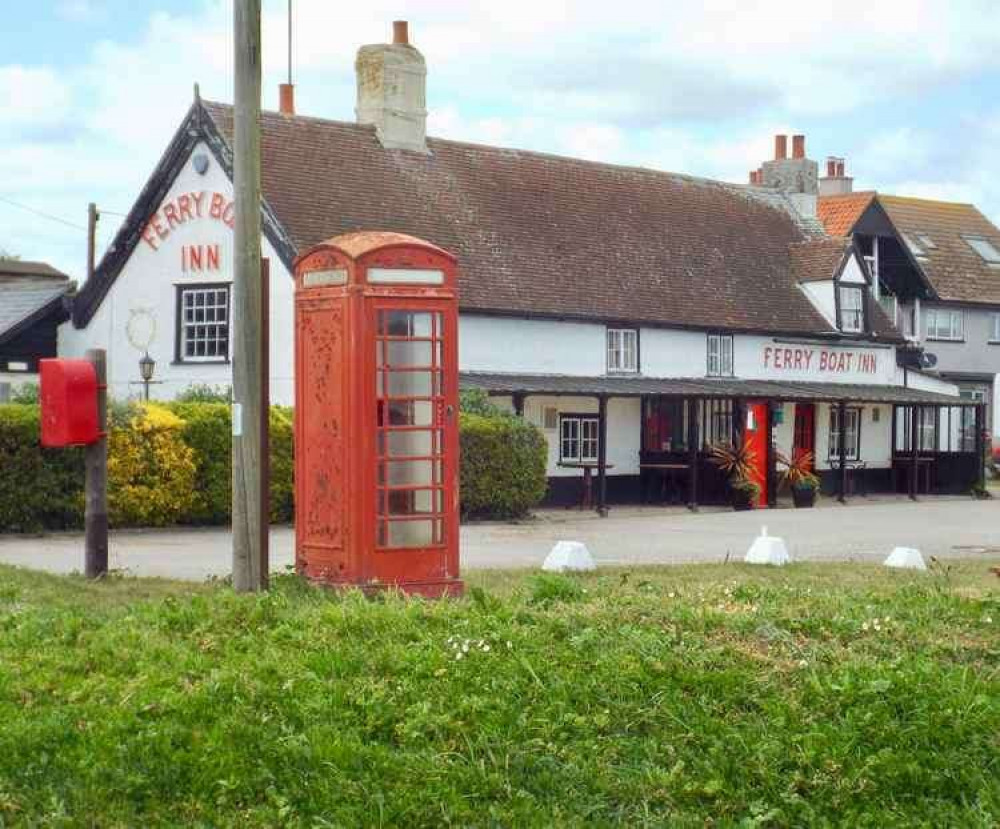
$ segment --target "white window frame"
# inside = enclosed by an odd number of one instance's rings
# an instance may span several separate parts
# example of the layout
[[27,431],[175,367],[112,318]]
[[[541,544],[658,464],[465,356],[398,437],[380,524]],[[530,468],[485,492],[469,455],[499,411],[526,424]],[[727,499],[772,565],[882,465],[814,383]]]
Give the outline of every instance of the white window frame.
[[706,371],[708,377],[734,377],[734,337],[730,334],[707,334],[707,342]]
[[[849,333],[863,333],[865,328],[865,288],[861,285],[840,283],[838,287],[838,304],[840,319],[840,330]],[[856,296],[858,300],[857,307],[847,308],[845,302],[845,296]]]
[[[850,407],[845,410],[847,418],[847,433],[848,441],[845,458],[848,461],[856,461],[860,459],[861,418],[861,409]],[[840,460],[840,446],[839,407],[831,405],[830,412],[828,450],[829,460]]]
[[[231,318],[231,283],[201,283],[196,285],[178,285],[177,313],[179,317],[177,327],[176,360],[181,363],[205,363],[228,362],[230,358]],[[211,344],[215,349],[221,344],[224,352],[209,354],[188,354],[188,345],[193,335],[195,344],[200,340],[206,343],[206,352]],[[206,305],[200,306],[205,312],[205,319],[198,321],[197,316],[198,307],[195,298],[200,294],[206,295]],[[211,327],[216,329],[221,326],[225,331],[224,340],[216,331],[215,336],[209,337],[207,329]],[[199,337],[199,328],[206,329],[204,336]],[[224,292],[224,301],[220,303],[219,294]],[[187,300],[189,296],[193,298],[190,305]],[[208,319],[210,311],[213,319]]]
[[607,357],[607,373],[637,373],[639,369],[639,334],[637,329],[613,328],[608,327],[606,333]]
[[[964,341],[964,314],[961,309],[947,308],[937,308],[927,308],[924,321],[925,329],[925,339],[935,341]],[[942,327],[942,318],[947,318],[948,326],[946,332]]]
[[559,426],[559,463],[597,463],[600,433],[598,415],[578,414],[561,414]]
[[989,343],[1000,343],[1000,312],[992,312],[990,316],[990,330]]

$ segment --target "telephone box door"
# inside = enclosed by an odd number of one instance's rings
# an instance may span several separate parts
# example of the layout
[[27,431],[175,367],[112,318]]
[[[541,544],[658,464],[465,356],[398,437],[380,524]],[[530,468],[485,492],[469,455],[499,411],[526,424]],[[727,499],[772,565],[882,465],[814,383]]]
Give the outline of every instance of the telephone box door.
[[748,447],[753,451],[755,459],[752,480],[757,483],[760,488],[760,496],[758,504],[763,507],[768,501],[767,459],[768,455],[767,436],[767,426],[768,406],[767,402],[752,402],[747,405],[748,419],[745,440]]
[[371,579],[392,583],[405,574],[408,581],[433,581],[457,577],[458,388],[444,378],[457,378],[457,324],[455,304],[416,298],[382,299],[371,304],[368,330],[374,334],[369,346],[374,364],[374,403],[372,415],[375,426],[374,477],[374,511],[372,517],[374,536]]

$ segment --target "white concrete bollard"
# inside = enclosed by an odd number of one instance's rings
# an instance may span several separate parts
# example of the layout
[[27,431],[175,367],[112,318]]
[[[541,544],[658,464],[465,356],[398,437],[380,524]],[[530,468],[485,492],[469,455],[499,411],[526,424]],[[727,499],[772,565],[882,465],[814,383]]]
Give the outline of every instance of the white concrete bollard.
[[573,571],[577,572],[592,571],[596,569],[596,564],[585,544],[581,542],[564,540],[556,543],[546,558],[542,566],[543,570],[553,572],[562,572]]
[[905,547],[895,547],[891,553],[884,562],[884,566],[893,568],[926,570],[927,568],[921,553],[918,549]]
[[765,564],[779,566],[789,563],[791,559],[783,539],[779,537],[772,537],[767,534],[767,526],[762,526],[761,535],[754,540],[746,554],[744,562],[755,564]]

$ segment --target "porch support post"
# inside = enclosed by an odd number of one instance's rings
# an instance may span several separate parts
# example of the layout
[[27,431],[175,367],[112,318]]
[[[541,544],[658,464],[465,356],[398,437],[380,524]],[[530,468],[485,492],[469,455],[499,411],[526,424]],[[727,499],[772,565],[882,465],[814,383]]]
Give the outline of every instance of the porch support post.
[[602,517],[606,517],[608,513],[606,497],[606,456],[607,434],[607,395],[598,396],[599,412],[598,470],[598,499],[597,512]]
[[769,508],[777,507],[777,494],[776,455],[773,444],[773,432],[774,424],[773,401],[768,400],[766,407],[766,447],[765,451],[766,461],[766,468],[765,472],[767,487],[767,503]]
[[700,436],[698,419],[699,407],[699,402],[697,398],[689,398],[687,402],[688,408],[688,446],[689,482],[688,509],[694,512],[698,511],[697,495],[698,489],[698,447]]
[[985,488],[985,404],[980,403],[975,406],[975,433],[976,471],[976,481],[977,485],[981,490]]
[[838,402],[839,436],[839,477],[840,479],[838,500],[843,504],[847,502],[847,474],[846,457],[847,453],[846,440],[846,401],[842,400]]
[[911,441],[911,468],[909,478],[909,495],[910,499],[916,501],[917,497],[919,468],[919,420],[922,416],[922,408],[914,403],[911,407],[910,443]]
[[515,392],[513,395],[513,403],[515,414],[519,417],[524,417],[524,404],[526,396],[524,392]]

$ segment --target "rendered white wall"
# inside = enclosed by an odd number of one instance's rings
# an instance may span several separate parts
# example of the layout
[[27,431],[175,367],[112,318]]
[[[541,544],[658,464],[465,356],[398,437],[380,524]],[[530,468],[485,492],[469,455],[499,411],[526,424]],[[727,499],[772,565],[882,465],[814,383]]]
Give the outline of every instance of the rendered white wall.
[[[892,406],[881,404],[867,404],[861,407],[861,459],[866,463],[868,468],[889,468],[891,464],[891,446]],[[825,470],[837,468],[839,462],[835,459],[831,462],[829,455],[830,423],[830,404],[819,404],[816,408],[816,428],[815,432],[817,469]],[[879,409],[879,422],[874,422],[874,409]]]
[[[156,334],[149,351],[156,362],[155,379],[164,382],[151,386],[151,397],[169,400],[193,384],[231,386],[231,364],[175,363],[176,285],[187,283],[232,283],[233,252],[232,230],[223,222],[205,215],[170,228],[165,240],[155,237],[156,251],[146,241],[140,241],[86,329],[76,330],[70,321],[59,327],[59,354],[65,357],[81,357],[87,348],[103,347],[107,350],[109,393],[117,399],[140,395],[138,360],[142,355],[129,341],[126,327],[133,309],[151,309],[156,321]],[[294,398],[293,280],[266,239],[262,243],[262,255],[270,259],[270,331],[271,397],[275,403],[290,404]],[[185,193],[220,193],[228,201],[232,200],[232,186],[227,176],[204,145],[199,145],[192,153],[209,155],[210,163],[205,175],[198,175],[189,160],[166,195],[164,206]],[[216,245],[220,248],[220,267],[218,271],[182,272],[181,250],[184,245]]]
[[606,369],[605,326],[600,324],[523,319],[461,314],[459,328],[459,362],[462,371],[476,371],[592,376],[603,375]]
[[[635,475],[639,473],[638,463],[641,437],[640,412],[640,401],[636,398],[620,398],[610,400],[608,404],[607,444],[607,463],[615,468],[608,470],[607,475]],[[581,477],[581,469],[564,468],[559,466],[559,429],[544,429],[544,409],[551,407],[562,413],[589,414],[598,412],[598,400],[588,397],[555,397],[533,396],[526,399],[524,405],[524,417],[543,431],[548,444],[547,475],[551,477]]]
[[703,332],[681,331],[646,327],[640,330],[640,365],[643,375],[653,377],[705,377],[707,369],[707,335]]

